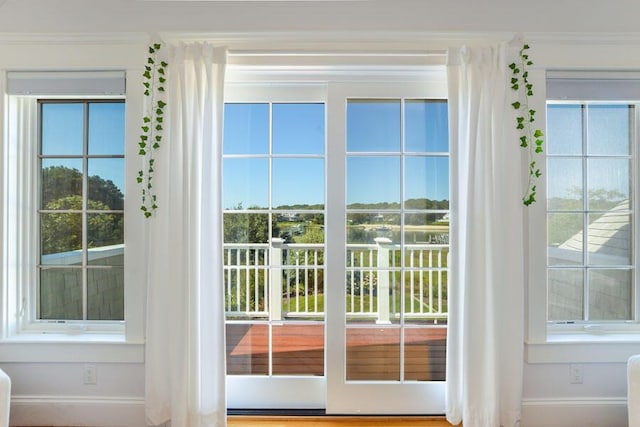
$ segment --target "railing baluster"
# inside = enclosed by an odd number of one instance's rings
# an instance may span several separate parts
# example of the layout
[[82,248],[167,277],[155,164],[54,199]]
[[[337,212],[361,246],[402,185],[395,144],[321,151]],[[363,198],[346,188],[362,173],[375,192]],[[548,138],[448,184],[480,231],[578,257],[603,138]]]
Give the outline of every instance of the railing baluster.
[[442,287],[443,283],[442,278],[442,251],[439,251],[438,256],[438,312],[441,313],[443,312],[442,307]]

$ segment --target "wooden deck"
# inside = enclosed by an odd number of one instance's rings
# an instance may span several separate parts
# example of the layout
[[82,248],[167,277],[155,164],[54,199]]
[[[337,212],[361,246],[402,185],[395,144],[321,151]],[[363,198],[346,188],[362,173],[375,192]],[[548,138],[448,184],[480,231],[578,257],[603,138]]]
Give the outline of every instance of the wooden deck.
[[[400,330],[396,328],[387,328],[373,325],[372,327],[347,328],[347,380],[379,380],[396,381],[400,380]],[[298,324],[287,323],[272,326],[273,352],[273,375],[301,375],[320,376],[324,375],[324,324]],[[446,328],[425,326],[405,329],[404,380],[435,381],[443,381],[445,377]],[[227,324],[227,372],[231,375],[268,375],[269,324]]]

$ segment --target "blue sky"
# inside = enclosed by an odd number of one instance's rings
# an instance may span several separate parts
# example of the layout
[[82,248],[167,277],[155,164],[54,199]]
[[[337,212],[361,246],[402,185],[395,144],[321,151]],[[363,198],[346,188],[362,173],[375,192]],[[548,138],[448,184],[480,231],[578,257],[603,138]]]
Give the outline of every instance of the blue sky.
[[[350,101],[347,105],[347,203],[399,202],[401,198],[401,148],[403,135],[400,100],[387,101]],[[273,136],[272,191],[272,206],[300,204],[324,204],[325,161],[324,157],[325,135],[325,113],[323,104],[273,104],[272,132]],[[224,161],[224,206],[228,209],[242,204],[243,208],[255,206],[266,208],[269,203],[269,104],[227,104],[225,109],[224,152],[226,156],[249,155],[249,158],[226,157]],[[406,101],[404,107],[404,144],[406,155],[404,159],[405,199],[418,198],[449,199],[449,157],[434,155],[448,152],[448,136],[447,107],[445,102]]]
[[[77,156],[83,154],[83,103],[44,103],[43,108],[42,123],[42,155]],[[91,103],[89,110],[89,122],[88,155],[124,155],[125,126],[124,113],[125,103]],[[111,180],[124,194],[124,159],[100,158],[88,160],[88,170],[89,176],[97,175],[106,180]],[[64,166],[82,171],[82,161],[77,158],[59,158],[43,159],[42,166]]]

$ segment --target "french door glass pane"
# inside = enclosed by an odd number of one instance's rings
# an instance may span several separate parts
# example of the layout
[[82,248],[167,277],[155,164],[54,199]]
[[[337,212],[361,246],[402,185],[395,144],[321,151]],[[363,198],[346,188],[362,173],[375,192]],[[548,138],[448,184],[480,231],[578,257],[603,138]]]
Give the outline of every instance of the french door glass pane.
[[272,165],[272,206],[276,209],[324,209],[324,182],[324,159],[294,158],[274,158]]
[[400,151],[401,131],[400,111],[401,105],[399,100],[349,100],[347,106],[347,152],[396,152]]
[[401,179],[400,170],[400,156],[352,156],[347,158],[347,204],[355,208],[355,204],[365,204],[371,208],[376,204],[399,207],[401,198],[401,192],[400,183]]
[[225,209],[231,210],[254,209],[265,209],[269,207],[269,163],[267,158],[225,158],[223,161],[223,193],[224,197],[223,204]]
[[440,100],[405,100],[405,151],[410,152],[441,152],[446,153],[449,151],[448,118],[447,102]]
[[273,154],[308,154],[323,155],[325,144],[325,134],[324,130],[325,124],[324,104],[273,104]]
[[269,104],[239,104],[227,103],[224,108],[223,147],[223,151],[224,155],[241,154],[247,155],[252,154],[269,154]]

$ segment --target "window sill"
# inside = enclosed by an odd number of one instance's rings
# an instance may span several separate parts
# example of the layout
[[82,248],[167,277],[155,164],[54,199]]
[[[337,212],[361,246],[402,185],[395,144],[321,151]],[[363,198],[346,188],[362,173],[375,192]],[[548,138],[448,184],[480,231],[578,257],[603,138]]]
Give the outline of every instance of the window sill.
[[532,364],[541,363],[626,363],[629,357],[636,354],[640,354],[640,333],[633,333],[549,333],[546,341],[532,342],[526,342],[525,353],[527,362]]
[[120,363],[144,363],[144,344],[140,342],[127,342],[122,334],[79,334],[75,335],[55,333],[30,333],[12,336],[1,341],[0,363],[68,363],[73,362]]

